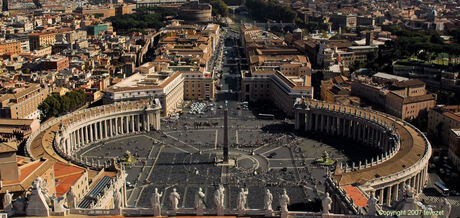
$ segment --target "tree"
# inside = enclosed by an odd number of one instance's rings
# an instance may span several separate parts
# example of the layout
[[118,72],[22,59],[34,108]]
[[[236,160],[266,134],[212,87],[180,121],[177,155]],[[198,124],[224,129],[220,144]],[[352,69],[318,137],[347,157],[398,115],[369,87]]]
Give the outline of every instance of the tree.
[[137,9],[136,8],[136,13],[132,14],[127,14],[119,16],[115,16],[107,18],[106,20],[112,23],[113,26],[116,31],[123,30],[140,30],[148,28],[160,29],[160,28],[165,26],[164,20],[165,20],[167,16],[174,16],[178,14],[172,9],[160,7],[142,7]]
[[67,93],[63,96],[56,94],[49,95],[38,107],[40,112],[42,121],[49,119],[51,117],[59,116],[69,112],[71,112],[81,107],[86,103],[87,99],[87,95],[81,89],[76,91],[72,91]]
[[229,13],[229,10],[227,4],[222,0],[203,0],[202,2],[211,4],[212,8],[212,14],[215,15],[219,15],[223,17],[227,17]]
[[270,0],[266,1],[262,0],[247,0],[246,5],[248,8],[249,12],[254,19],[263,22],[270,20],[288,22],[294,22],[297,16],[297,13],[290,8],[282,5],[276,0]]

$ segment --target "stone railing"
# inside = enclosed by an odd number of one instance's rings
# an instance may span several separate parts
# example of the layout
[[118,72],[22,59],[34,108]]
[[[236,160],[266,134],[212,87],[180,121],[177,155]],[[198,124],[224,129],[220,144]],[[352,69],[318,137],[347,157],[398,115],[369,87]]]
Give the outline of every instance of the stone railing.
[[[385,152],[370,159],[366,159],[363,161],[356,162],[352,162],[350,166],[347,164],[341,168],[345,172],[349,172],[363,169],[375,166],[383,162],[392,158],[399,151],[400,147],[400,139],[399,135],[395,133],[390,122],[387,117],[377,112],[378,116],[373,115],[374,111],[365,110],[365,109],[354,106],[348,106],[314,100],[308,100],[310,101],[305,101],[305,105],[310,108],[331,111],[329,112],[339,113],[356,118],[361,118],[374,125],[386,130],[391,133],[393,137],[390,150]],[[316,104],[312,103],[315,102]]]
[[[137,112],[145,109],[150,106],[154,106],[153,108],[157,109],[162,107],[154,104],[144,98],[143,100],[133,101],[129,101],[114,103],[110,105],[105,105],[92,108],[88,108],[70,113],[50,120],[41,125],[40,128],[33,132],[26,141],[25,146],[25,154],[33,159],[36,159],[32,152],[31,147],[36,137],[54,125],[61,124],[59,132],[63,132],[65,134],[73,128],[75,127],[102,117],[115,115],[119,113],[126,113]],[[80,161],[70,156],[65,154],[59,144],[59,139],[63,136],[56,134],[52,142],[53,147],[60,156],[74,163],[78,163]],[[91,168],[100,169],[101,167],[90,165]],[[93,141],[92,143],[88,143],[86,146],[96,142]],[[83,164],[83,166],[88,166],[87,164]]]
[[[431,145],[424,134],[417,128],[411,124],[403,120],[381,112],[367,109],[360,108],[355,106],[348,106],[308,99],[302,99],[297,101],[295,106],[300,109],[305,108],[313,108],[326,110],[344,114],[357,117],[358,118],[362,118],[370,122],[378,124],[388,130],[394,132],[393,123],[398,122],[404,127],[411,128],[419,134],[415,137],[419,136],[424,140],[425,151],[422,157],[416,161],[416,163],[401,171],[388,175],[372,179],[366,182],[366,185],[372,186],[391,181],[397,180],[410,175],[417,173],[427,165],[432,152]],[[399,152],[401,144],[400,136],[396,133],[393,135],[395,136],[393,146],[390,151],[380,156],[379,160],[372,161],[372,160],[359,168],[359,162],[358,167],[346,166],[344,170],[346,172],[352,171],[352,169],[358,170],[377,165],[377,164],[390,159]],[[410,136],[414,137],[414,135]]]
[[[85,167],[89,167],[96,170],[100,170],[106,166],[105,161],[102,165],[99,161],[96,162],[78,159],[76,156],[66,154],[61,146],[58,142],[61,138],[68,135],[73,129],[87,125],[90,125],[98,121],[102,121],[104,119],[118,116],[119,114],[123,114],[127,115],[140,112],[144,113],[147,108],[159,110],[161,106],[155,105],[151,105],[151,101],[143,100],[131,101],[120,102],[109,105],[105,105],[93,108],[89,108],[84,110],[72,113],[74,116],[61,122],[61,131],[62,135],[56,134],[53,144],[54,149],[63,157],[75,164]],[[99,139],[95,138],[90,142],[85,144],[73,151],[73,154],[82,149],[106,140],[129,135],[138,134],[145,131],[136,131],[128,132],[108,137],[102,137]]]
[[[71,209],[69,214],[75,214],[91,216],[102,216],[100,215],[113,216],[119,215],[128,216],[153,216],[153,208],[132,208],[110,209],[84,209],[78,208],[76,209]],[[196,214],[196,210],[192,208],[180,208],[176,211],[168,210],[162,212],[162,215],[171,216],[193,216]],[[324,214],[320,212],[298,211],[290,211],[287,213],[288,217],[320,217]],[[263,216],[268,215],[266,211],[262,209],[248,209],[244,211],[245,216]],[[225,209],[225,216],[237,216],[240,212],[236,209]],[[204,215],[213,216],[217,215],[215,209],[204,209],[203,211]],[[359,217],[359,215],[349,215],[335,214],[329,213],[328,216],[333,217]],[[270,216],[275,217],[281,217],[281,211],[274,211],[270,213]]]
[[27,138],[26,142],[24,147],[26,156],[28,156],[33,160],[37,159],[35,158],[31,150],[31,146],[33,141],[34,141],[37,136],[52,126],[58,123],[68,115],[66,115],[47,121],[43,124]]
[[333,192],[339,194],[340,199],[341,197],[341,202],[345,203],[348,210],[352,211],[354,215],[355,214],[363,214],[361,209],[354,205],[353,200],[347,195],[345,190],[344,190],[337,184],[331,179],[330,175],[327,175],[326,179],[327,187],[333,189]]
[[391,174],[384,177],[376,178],[367,182],[367,184],[371,185],[372,186],[376,184],[384,183],[384,182],[396,180],[407,177],[407,175],[415,174],[421,170],[420,168],[424,169],[424,166],[427,166],[432,152],[431,144],[430,143],[424,134],[417,128],[411,124],[407,122],[400,119],[397,120],[404,123],[404,124],[409,126],[417,131],[418,135],[422,137],[425,143],[426,150],[422,158],[418,160],[417,161],[416,163],[409,167],[403,170],[396,173]]

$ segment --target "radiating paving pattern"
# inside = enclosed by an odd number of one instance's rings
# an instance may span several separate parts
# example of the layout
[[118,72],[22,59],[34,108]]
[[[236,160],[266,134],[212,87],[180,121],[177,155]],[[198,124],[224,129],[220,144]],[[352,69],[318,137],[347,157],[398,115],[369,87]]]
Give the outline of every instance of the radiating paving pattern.
[[[312,164],[325,150],[335,159],[347,161],[351,158],[355,160],[363,158],[362,153],[357,152],[349,156],[342,154],[340,146],[357,147],[354,143],[347,143],[340,141],[320,141],[296,136],[292,133],[294,125],[278,121],[256,120],[254,116],[244,111],[243,119],[238,119],[239,114],[234,114],[229,123],[229,133],[230,157],[237,160],[237,167],[227,169],[215,166],[215,157],[222,154],[223,133],[221,117],[220,113],[208,114],[206,118],[196,119],[198,115],[186,115],[177,120],[165,120],[161,123],[162,131],[157,131],[119,138],[112,139],[80,150],[77,156],[89,162],[93,159],[103,161],[107,161],[113,158],[120,158],[128,149],[137,159],[136,163],[126,168],[128,175],[127,180],[133,185],[128,192],[128,203],[130,207],[150,207],[150,198],[155,187],[161,192],[167,193],[162,198],[164,208],[170,208],[168,195],[175,187],[181,196],[180,206],[189,208],[193,207],[194,196],[200,186],[207,196],[206,201],[208,208],[215,208],[212,196],[217,186],[222,183],[226,189],[226,207],[236,208],[237,193],[241,187],[247,187],[249,191],[249,208],[263,209],[264,188],[268,187],[274,195],[274,209],[278,206],[278,196],[285,187],[291,199],[291,206],[295,207],[300,210],[323,194],[325,169]],[[212,125],[203,124],[207,122]],[[326,145],[330,143],[335,146]],[[201,121],[201,125],[196,124]]]

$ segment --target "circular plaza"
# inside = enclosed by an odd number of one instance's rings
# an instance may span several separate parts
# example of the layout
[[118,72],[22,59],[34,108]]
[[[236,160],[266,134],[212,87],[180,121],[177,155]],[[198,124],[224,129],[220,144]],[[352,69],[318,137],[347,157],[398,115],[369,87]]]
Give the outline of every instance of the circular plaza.
[[[326,154],[330,160],[346,163],[365,159],[367,155],[377,153],[372,148],[364,149],[351,141],[327,138],[320,135],[297,136],[293,122],[281,120],[267,120],[257,119],[251,111],[241,108],[237,102],[229,102],[229,121],[228,125],[229,155],[236,163],[234,167],[222,167],[216,165],[216,159],[222,156],[222,148],[224,141],[223,111],[220,103],[207,104],[202,113],[192,114],[187,110],[180,116],[161,119],[161,130],[140,132],[102,140],[78,149],[73,158],[95,166],[108,166],[112,159],[124,164],[127,172],[127,202],[129,207],[150,207],[149,199],[155,187],[164,192],[167,197],[174,187],[183,196],[179,206],[186,208],[193,207],[194,193],[201,187],[206,195],[207,208],[215,208],[212,194],[219,184],[223,184],[228,192],[226,202],[228,208],[235,208],[238,191],[242,186],[249,189],[248,202],[250,208],[264,209],[262,200],[266,187],[276,196],[285,188],[291,199],[291,210],[320,211],[319,198],[324,195],[326,170],[318,161]],[[163,196],[164,205],[167,209],[169,201]],[[275,196],[273,205],[279,205]]]

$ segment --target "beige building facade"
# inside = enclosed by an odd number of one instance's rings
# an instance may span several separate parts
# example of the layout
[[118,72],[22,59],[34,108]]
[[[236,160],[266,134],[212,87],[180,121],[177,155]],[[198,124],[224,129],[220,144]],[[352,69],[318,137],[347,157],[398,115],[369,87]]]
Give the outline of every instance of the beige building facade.
[[244,75],[241,81],[241,100],[254,102],[263,100],[267,100],[271,101],[288,116],[293,116],[293,108],[296,98],[303,97],[307,97],[312,98],[313,94],[313,86],[306,86],[301,80],[300,84],[296,83],[291,79],[287,77],[278,71],[256,71],[249,75]]
[[30,84],[27,84],[22,87],[14,89],[14,94],[5,94],[0,97],[0,102],[1,106],[0,111],[0,118],[21,119],[35,119],[39,117],[38,105],[44,101],[49,94],[49,90],[46,86],[42,86],[39,84],[34,83]]
[[460,105],[451,105],[447,106],[438,106],[429,111],[428,118],[427,135],[438,140],[441,144],[445,145],[449,145],[449,134],[451,129],[455,129],[460,128]]

